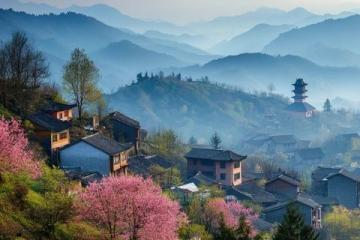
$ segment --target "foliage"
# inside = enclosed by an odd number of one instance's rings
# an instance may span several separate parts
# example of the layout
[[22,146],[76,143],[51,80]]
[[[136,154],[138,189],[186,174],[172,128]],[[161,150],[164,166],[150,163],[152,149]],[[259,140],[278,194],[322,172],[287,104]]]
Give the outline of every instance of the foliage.
[[15,173],[20,172],[26,172],[30,174],[33,178],[39,177],[40,173],[40,163],[35,161],[33,158],[33,153],[28,147],[28,141],[25,136],[24,131],[21,127],[19,122],[15,120],[7,121],[3,119],[0,119],[0,172],[11,172]]
[[161,189],[153,183],[150,179],[146,180],[139,177],[109,177],[98,183],[93,183],[80,194],[78,205],[79,212],[82,219],[90,222],[105,230],[106,238],[113,239],[121,237],[124,239],[161,239],[175,239],[178,225],[178,219],[180,215],[178,204],[161,195]]
[[[209,200],[204,207],[203,220],[206,227],[211,233],[215,233],[219,230],[220,224],[220,220],[222,219],[227,227],[234,229],[238,226],[239,218],[243,216],[247,223],[247,224],[251,225],[251,222],[258,217],[251,209],[245,207],[239,203],[233,201],[227,202],[219,198]],[[254,230],[251,228],[251,234],[254,234]]]
[[357,239],[360,234],[360,214],[359,210],[349,210],[343,207],[334,207],[332,211],[325,215],[323,223],[325,229],[332,239],[353,240]]
[[203,225],[193,224],[187,224],[189,225],[182,226],[179,230],[179,238],[182,240],[191,240],[196,239],[207,240],[211,240],[213,239],[211,235],[206,231],[204,226]]
[[311,226],[306,225],[302,216],[299,212],[298,209],[293,206],[290,206],[287,210],[286,214],[282,222],[279,226],[275,235],[273,239],[276,240],[317,240],[318,238],[318,234],[313,230]]
[[87,104],[95,102],[101,98],[101,93],[97,87],[98,70],[93,61],[89,59],[85,51],[77,48],[71,53],[71,58],[64,67],[63,79],[63,83],[64,89],[68,94],[72,95],[74,101],[76,102],[80,121],[83,119],[84,108]]
[[210,141],[211,146],[215,149],[220,149],[221,147],[222,140],[221,139],[217,132],[215,132],[211,138]]
[[148,171],[150,175],[154,181],[154,182],[158,184],[163,188],[165,188],[173,186],[177,186],[181,184],[182,182],[181,174],[179,170],[175,167],[173,167],[166,169],[158,165],[151,165]]
[[43,84],[43,80],[48,77],[48,66],[41,52],[35,50],[24,32],[15,32],[10,40],[4,44],[0,46],[0,101],[4,107],[12,110],[22,116],[24,116],[35,109],[41,98],[41,87]]

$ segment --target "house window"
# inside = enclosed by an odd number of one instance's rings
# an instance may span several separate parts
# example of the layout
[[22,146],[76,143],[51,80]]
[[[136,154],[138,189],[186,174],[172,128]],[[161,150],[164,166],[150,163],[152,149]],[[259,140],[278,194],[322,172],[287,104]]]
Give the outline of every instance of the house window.
[[226,180],[226,174],[225,173],[221,173],[220,176],[220,180]]
[[65,117],[69,117],[69,110],[66,110],[64,113]]
[[59,113],[59,119],[62,119],[63,117],[63,113]]
[[236,161],[234,164],[234,168],[240,168],[240,161]]
[[234,173],[234,180],[236,180],[240,179],[240,173],[236,173],[235,175]]
[[67,132],[63,132],[61,133],[60,134],[60,140],[67,139]]
[[220,164],[220,168],[224,169],[226,167],[225,162],[221,162]]
[[115,155],[113,159],[115,165],[116,164],[120,161],[120,159],[119,155]]
[[53,142],[57,142],[58,140],[58,135],[57,134],[53,134],[52,137]]

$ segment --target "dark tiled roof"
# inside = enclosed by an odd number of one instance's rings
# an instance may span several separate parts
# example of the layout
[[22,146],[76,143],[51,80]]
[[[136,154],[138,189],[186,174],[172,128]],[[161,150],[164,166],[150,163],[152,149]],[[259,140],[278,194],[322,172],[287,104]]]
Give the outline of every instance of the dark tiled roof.
[[275,210],[280,209],[285,207],[286,208],[291,204],[296,202],[310,207],[313,208],[317,208],[322,206],[314,200],[309,196],[306,194],[304,194],[300,193],[295,199],[288,201],[281,202],[277,204],[264,209],[263,211],[264,213]]
[[318,195],[311,195],[311,198],[315,201],[321,205],[337,205],[339,204],[337,199],[335,198],[326,197]]
[[306,149],[301,149],[297,151],[297,153],[303,160],[310,159],[321,159],[325,157],[324,153],[321,148],[304,148]]
[[240,184],[242,185],[230,187],[232,188],[228,190],[225,192],[232,193],[232,195],[236,195],[236,193],[238,193],[248,197],[248,198],[257,203],[263,204],[266,203],[274,203],[278,202],[277,198],[271,193],[266,191],[262,188],[258,186],[255,185],[257,184]]
[[204,175],[200,172],[197,173],[197,174],[192,177],[188,178],[186,181],[186,183],[190,183],[192,182],[196,184],[197,186],[204,185],[215,185],[220,184],[217,181]]
[[66,168],[64,169],[63,169],[66,176],[71,180],[78,180],[81,182],[82,186],[87,186],[91,183],[93,182],[97,182],[101,181],[103,177],[100,173],[96,172],[82,172],[80,168]]
[[315,110],[315,107],[314,107],[308,103],[304,102],[295,102],[293,103],[287,107],[288,112],[289,111],[298,112],[305,112],[303,113],[313,111]]
[[252,222],[252,224],[257,232],[269,232],[273,229],[274,225],[260,218],[255,218]]
[[270,139],[270,140],[277,144],[290,144],[297,143],[298,140],[297,139],[294,135],[279,135],[275,136],[271,136]]
[[341,168],[337,168],[321,167],[317,167],[312,173],[312,179],[316,181],[320,181],[325,179],[331,174],[337,173],[341,171]]
[[153,155],[149,156],[137,155],[139,156],[134,156],[129,158],[129,171],[136,174],[140,174],[144,176],[149,176],[149,170],[147,169],[153,165],[158,165],[166,169],[172,167],[173,165],[170,160],[169,160],[164,157],[157,155]]
[[336,176],[341,175],[351,179],[357,182],[360,182],[360,176],[354,174],[344,169],[339,170],[341,171],[334,173],[330,174],[325,178],[328,179],[329,179]]
[[105,136],[99,133],[98,133],[82,138],[81,141],[83,141],[110,155],[114,155],[129,149],[131,148],[131,145],[127,144],[128,145],[122,144],[121,144],[111,138]]
[[109,115],[112,119],[135,128],[140,128],[140,123],[137,121],[117,111],[115,112],[114,112]]
[[281,180],[292,185],[296,186],[300,186],[300,181],[296,179],[285,174],[282,174],[278,176],[273,178],[274,179],[270,179],[266,184],[267,185],[275,181],[280,180]]
[[201,159],[219,161],[232,161],[241,160],[239,161],[246,159],[246,156],[242,156],[229,150],[222,150],[203,148],[192,148],[190,152],[189,152],[184,156],[187,158]]
[[54,101],[50,99],[48,99],[42,107],[42,110],[46,112],[56,112],[61,111],[68,110],[72,109],[76,107],[76,104],[69,104],[59,103]]
[[56,132],[60,132],[70,128],[71,126],[71,124],[67,122],[64,122],[55,118],[48,114],[44,113],[37,113],[30,115],[28,118],[32,123],[41,127],[47,130]]

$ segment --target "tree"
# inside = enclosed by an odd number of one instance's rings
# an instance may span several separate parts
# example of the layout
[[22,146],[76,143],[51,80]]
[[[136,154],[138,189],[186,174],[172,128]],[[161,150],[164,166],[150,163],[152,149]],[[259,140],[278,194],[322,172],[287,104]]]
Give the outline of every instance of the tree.
[[198,143],[197,139],[193,136],[191,136],[188,141],[189,146],[190,145],[194,145],[198,144]]
[[82,122],[83,116],[84,108],[87,104],[92,103],[101,97],[101,93],[97,87],[98,70],[93,61],[89,59],[85,51],[77,48],[71,53],[71,58],[64,67],[63,82],[64,90],[72,96],[77,105],[78,111],[78,115],[80,122]]
[[207,230],[211,233],[216,233],[219,229],[220,225],[220,221],[222,218],[226,226],[232,229],[236,229],[238,225],[240,217],[244,217],[251,227],[250,223],[254,221],[258,216],[250,209],[245,207],[241,204],[234,201],[226,202],[221,198],[216,198],[210,200],[205,204],[203,216],[203,220]]
[[329,99],[326,99],[325,104],[324,102],[324,106],[323,109],[324,107],[324,112],[332,112],[332,107],[331,103]]
[[178,156],[182,156],[185,154],[186,150],[185,146],[181,140],[181,139],[173,130],[169,129],[161,129],[149,134],[149,135],[146,140],[146,144],[148,148],[148,151],[153,154],[159,154],[168,157]]
[[40,100],[40,89],[43,83],[43,80],[49,76],[48,66],[41,52],[37,51],[30,43],[25,33],[21,32],[16,32],[12,35],[12,39],[5,43],[0,49],[0,100],[3,106],[8,108],[22,116],[23,116],[35,109]]
[[15,120],[7,121],[3,119],[0,119],[0,172],[9,172],[16,173],[23,172],[28,174],[35,178],[41,176],[40,163],[33,159],[34,153],[28,148],[28,141],[25,135],[24,131],[19,122]]
[[306,225],[302,216],[299,212],[298,209],[293,206],[289,206],[282,222],[279,226],[275,235],[273,239],[276,240],[317,240],[318,238],[318,233],[317,235],[311,226]]
[[201,239],[202,240],[211,240],[213,239],[211,235],[206,231],[204,226],[203,225],[193,224],[187,224],[189,225],[182,226],[179,230],[179,235],[180,239],[185,240]]
[[343,207],[334,207],[332,211],[325,215],[323,223],[324,228],[329,235],[329,238],[334,239],[348,239],[353,240],[357,239],[360,234],[360,210],[349,210]]
[[217,133],[216,131],[211,138],[210,141],[211,146],[215,149],[220,149],[222,141],[220,137]]
[[137,239],[154,240],[176,239],[176,233],[178,226],[178,221],[181,216],[178,203],[170,200],[161,193],[161,189],[153,183],[151,179],[144,180],[142,177],[110,177],[104,179],[98,183],[94,183],[87,187],[84,192],[80,194],[78,203],[79,213],[82,219],[90,222],[105,230],[105,233],[108,239],[115,239],[119,238],[133,240]]

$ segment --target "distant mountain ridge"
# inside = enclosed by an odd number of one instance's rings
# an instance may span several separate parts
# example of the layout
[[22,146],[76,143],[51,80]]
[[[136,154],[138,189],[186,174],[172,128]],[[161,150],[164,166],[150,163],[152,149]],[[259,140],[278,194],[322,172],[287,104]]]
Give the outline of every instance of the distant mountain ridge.
[[286,32],[295,26],[289,25],[277,25],[259,24],[252,28],[248,31],[237,36],[228,41],[224,41],[220,43],[211,49],[212,52],[220,54],[232,55],[236,55],[241,53],[260,52],[264,49],[265,46],[278,37],[280,33]]
[[358,44],[360,40],[360,32],[358,31],[360,24],[360,15],[354,15],[349,17],[340,19],[331,19],[315,24],[292,30],[282,34],[270,43],[264,48],[264,52],[271,54],[292,54],[302,56],[321,64],[325,65],[342,66],[348,66],[355,65],[360,66],[360,45]]

